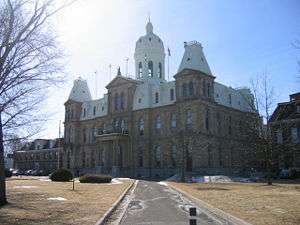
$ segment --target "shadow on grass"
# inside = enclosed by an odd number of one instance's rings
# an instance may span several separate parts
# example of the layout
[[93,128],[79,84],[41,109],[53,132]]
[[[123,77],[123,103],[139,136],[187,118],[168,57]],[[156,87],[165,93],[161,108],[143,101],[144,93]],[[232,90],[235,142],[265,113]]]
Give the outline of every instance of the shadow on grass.
[[219,187],[197,187],[196,190],[203,191],[207,191],[211,190],[216,191],[228,191],[231,189]]

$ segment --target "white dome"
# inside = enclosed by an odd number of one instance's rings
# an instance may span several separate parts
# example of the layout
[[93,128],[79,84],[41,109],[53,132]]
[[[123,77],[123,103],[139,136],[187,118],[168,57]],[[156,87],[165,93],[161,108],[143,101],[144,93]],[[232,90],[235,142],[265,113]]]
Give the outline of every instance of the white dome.
[[142,36],[137,40],[136,44],[135,53],[138,54],[144,52],[146,51],[144,50],[150,50],[150,48],[152,52],[163,53],[164,53],[164,46],[162,41],[159,36],[155,35],[153,32],[153,26],[151,22],[148,22],[146,26],[146,35]]
[[90,101],[92,98],[86,81],[79,77],[79,78],[74,81],[73,87],[69,96],[69,100],[72,100],[80,102]]

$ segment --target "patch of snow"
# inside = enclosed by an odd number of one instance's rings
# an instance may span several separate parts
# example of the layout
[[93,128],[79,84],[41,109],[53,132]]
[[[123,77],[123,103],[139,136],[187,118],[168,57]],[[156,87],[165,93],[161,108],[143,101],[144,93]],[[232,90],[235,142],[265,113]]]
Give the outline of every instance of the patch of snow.
[[14,188],[19,188],[28,189],[37,188],[37,186],[14,186]]
[[61,201],[65,201],[68,200],[62,197],[53,197],[51,198],[47,198],[47,200],[52,200]]
[[157,183],[161,185],[163,186],[167,186],[169,185],[165,182],[161,181]]
[[119,180],[132,180],[129,178],[116,178]]
[[117,178],[113,178],[111,182],[111,184],[121,184],[124,183]]
[[39,179],[39,181],[45,181],[50,182],[51,180],[50,179],[46,179],[42,178],[43,179]]

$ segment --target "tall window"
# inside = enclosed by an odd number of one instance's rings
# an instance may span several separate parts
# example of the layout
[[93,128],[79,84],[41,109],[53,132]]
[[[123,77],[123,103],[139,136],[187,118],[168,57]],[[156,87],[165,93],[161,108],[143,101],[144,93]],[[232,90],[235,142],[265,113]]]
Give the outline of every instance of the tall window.
[[161,119],[159,115],[156,117],[155,124],[155,128],[158,130],[162,129],[161,128]]
[[161,150],[159,145],[157,146],[155,146],[154,151],[154,157],[155,165],[156,167],[160,167],[161,165]]
[[142,66],[142,62],[139,62],[138,75],[139,78],[143,77],[142,76],[142,69],[143,71]]
[[211,95],[211,88],[210,83],[207,83],[207,96],[210,97]]
[[299,128],[294,127],[292,128],[291,129],[292,142],[294,143],[298,143],[299,142],[299,138],[300,134],[297,132],[299,132]]
[[209,122],[209,118],[210,114],[209,116],[210,113],[208,109],[206,112],[205,121],[205,125],[207,132],[209,130],[210,126]]
[[150,61],[148,63],[148,75],[149,77],[153,77],[153,63],[154,62]]
[[83,117],[86,117],[86,108],[84,108],[83,111]]
[[190,81],[189,84],[189,94],[190,96],[194,95],[194,85],[192,81]]
[[278,144],[282,144],[283,142],[283,138],[282,131],[281,130],[277,130],[276,132],[276,136],[277,142]]
[[86,143],[86,138],[87,140],[86,135],[86,129],[84,129],[82,130],[83,138],[83,143]]
[[172,167],[176,167],[177,155],[177,150],[176,145],[172,145],[171,150],[171,161]]
[[228,100],[230,105],[232,104],[232,95],[230,93],[228,96]]
[[229,130],[228,131],[230,136],[232,133],[232,118],[233,117],[229,116]]
[[174,99],[174,89],[170,89],[170,101],[173,101]]
[[187,96],[187,85],[184,83],[182,86],[182,96],[185,97]]
[[187,127],[191,127],[192,125],[192,111],[191,110],[187,110],[186,115],[186,125]]
[[155,103],[158,103],[159,101],[159,93],[157,91],[155,94]]
[[161,78],[162,78],[162,65],[159,61],[158,70],[158,77]]
[[115,110],[118,110],[119,102],[119,95],[117,92],[115,95],[114,102]]
[[97,114],[96,113],[96,106],[94,106],[93,109],[93,115]]
[[144,135],[144,120],[145,119],[141,118],[139,120],[139,131],[140,135]]
[[217,114],[217,131],[220,135],[221,129],[221,119],[219,111]]
[[171,113],[171,128],[176,128],[176,114],[175,113]]
[[125,124],[125,120],[123,118],[121,121],[121,130],[124,131],[125,131],[126,127]]
[[125,99],[124,98],[124,94],[122,91],[120,98],[120,107],[123,111],[124,107],[124,106],[125,102],[124,104]]
[[138,153],[138,157],[139,167],[143,167],[143,149],[141,148],[139,148]]
[[206,96],[206,91],[207,93],[206,88],[206,83],[204,79],[203,82],[203,88],[202,86],[203,91],[203,95]]

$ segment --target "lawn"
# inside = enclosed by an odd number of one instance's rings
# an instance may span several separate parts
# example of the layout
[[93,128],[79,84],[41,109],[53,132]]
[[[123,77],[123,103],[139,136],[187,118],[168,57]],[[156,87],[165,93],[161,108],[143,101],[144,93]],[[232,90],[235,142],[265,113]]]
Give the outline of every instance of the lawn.
[[201,183],[197,184],[195,183],[191,184],[175,183],[170,183],[170,184],[189,193],[193,196],[207,203],[228,213],[244,220],[250,223],[260,225],[278,225],[282,224],[289,225],[300,224],[300,184],[275,184],[271,187],[261,183]]
[[[112,184],[83,184],[75,182],[75,191],[72,190],[72,182],[53,182],[32,177],[20,179],[13,178],[6,181],[8,192],[8,198],[9,204],[1,208],[0,209],[0,224],[6,225],[49,224],[57,225],[64,224],[70,224],[74,225],[79,224],[95,224],[98,219],[107,211],[130,184],[133,181],[123,181],[122,183]],[[54,198],[52,200],[47,198]]]

